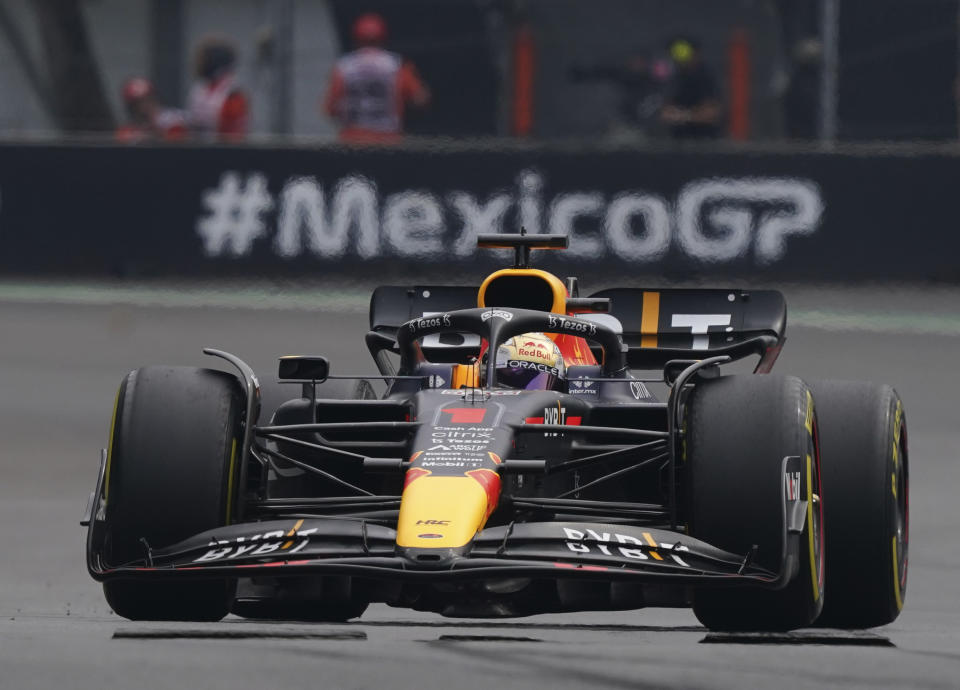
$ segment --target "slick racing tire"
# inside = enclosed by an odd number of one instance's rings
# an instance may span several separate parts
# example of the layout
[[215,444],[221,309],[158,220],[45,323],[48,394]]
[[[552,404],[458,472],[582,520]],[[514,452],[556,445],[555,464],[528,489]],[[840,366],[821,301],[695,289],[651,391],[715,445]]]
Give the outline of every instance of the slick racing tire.
[[[118,393],[106,469],[106,514],[104,553],[107,562],[115,566],[134,561],[149,561],[149,551],[167,547],[192,535],[230,523],[234,500],[235,478],[245,400],[236,377],[216,370],[181,367],[154,366],[133,371],[123,380]],[[216,621],[228,614],[235,588],[235,579],[152,581],[133,579],[105,581],[104,591],[108,604],[119,615],[132,620],[171,620]]]
[[693,611],[708,629],[720,631],[784,631],[811,625],[820,613],[824,599],[823,519],[820,484],[820,464],[817,446],[817,420],[810,391],[799,378],[768,375],[727,376],[695,386],[687,403],[684,459],[688,526],[692,536],[731,553],[747,555],[756,546],[753,562],[777,574],[782,571],[783,499],[785,488],[784,457],[800,456],[800,498],[808,501],[803,530],[799,537],[799,566],[789,583],[779,591],[752,587],[701,588],[693,592]]
[[887,624],[896,619],[902,609],[907,579],[909,508],[909,482],[906,422],[902,401],[891,386],[845,381],[818,381],[810,383],[818,410],[824,489],[829,500],[825,505],[825,518],[830,530],[826,534],[825,548],[829,567],[826,584],[830,594],[817,625],[851,629],[861,629]]

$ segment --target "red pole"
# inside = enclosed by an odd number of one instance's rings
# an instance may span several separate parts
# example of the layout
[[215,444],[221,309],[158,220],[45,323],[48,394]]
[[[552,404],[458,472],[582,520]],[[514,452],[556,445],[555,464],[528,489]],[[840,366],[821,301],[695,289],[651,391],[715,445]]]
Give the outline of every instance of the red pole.
[[751,68],[748,35],[744,29],[736,29],[733,34],[728,47],[729,81],[729,135],[732,140],[748,140],[750,132],[750,106],[751,90],[750,74]]
[[515,136],[526,137],[532,132],[534,99],[533,93],[534,85],[535,57],[535,48],[532,33],[528,25],[524,24],[516,28],[513,43],[513,132]]

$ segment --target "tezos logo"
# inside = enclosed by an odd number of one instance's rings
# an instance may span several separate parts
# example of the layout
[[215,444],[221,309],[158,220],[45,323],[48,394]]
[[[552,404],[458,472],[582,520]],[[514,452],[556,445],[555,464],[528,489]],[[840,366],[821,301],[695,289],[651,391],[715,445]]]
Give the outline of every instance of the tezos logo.
[[481,316],[482,321],[485,322],[493,318],[500,318],[506,321],[512,320],[514,313],[502,310],[492,309],[492,310],[483,312]]
[[409,328],[411,332],[428,328],[440,327],[442,326],[447,327],[451,325],[451,320],[449,314],[440,314],[440,315],[428,317],[423,317],[413,320],[409,324]]
[[596,325],[590,322],[576,321],[553,315],[548,315],[549,328],[566,331],[580,333],[596,334],[597,330]]

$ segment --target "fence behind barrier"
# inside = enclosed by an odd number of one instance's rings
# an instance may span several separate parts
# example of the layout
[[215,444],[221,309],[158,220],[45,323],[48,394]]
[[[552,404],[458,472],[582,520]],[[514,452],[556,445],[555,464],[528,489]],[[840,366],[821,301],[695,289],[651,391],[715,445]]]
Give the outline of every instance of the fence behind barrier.
[[960,157],[936,154],[613,151],[465,147],[385,150],[210,147],[124,147],[85,145],[11,144],[0,146],[0,274],[122,274],[163,277],[235,275],[246,272],[279,277],[324,272],[382,271],[385,267],[457,272],[483,259],[475,250],[476,233],[514,231],[569,233],[571,249],[545,257],[541,264],[563,271],[632,273],[678,277],[750,277],[825,280],[892,279],[960,279],[956,202]]

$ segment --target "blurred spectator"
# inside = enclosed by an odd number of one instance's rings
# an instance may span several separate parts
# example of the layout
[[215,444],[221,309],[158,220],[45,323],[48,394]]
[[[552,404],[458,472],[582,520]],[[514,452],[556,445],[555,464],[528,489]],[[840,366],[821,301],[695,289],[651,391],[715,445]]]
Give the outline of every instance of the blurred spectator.
[[122,91],[126,115],[126,122],[116,130],[116,139],[125,142],[135,142],[157,140],[180,140],[186,138],[187,134],[186,120],[182,112],[177,110],[163,107],[158,102],[153,85],[148,79],[141,77],[132,77],[125,82]]
[[208,37],[201,41],[195,52],[195,82],[191,88],[188,107],[190,128],[202,136],[237,140],[247,134],[249,109],[247,95],[236,85],[236,51],[228,40],[217,37]]
[[333,70],[324,105],[325,112],[339,123],[341,140],[356,142],[387,142],[400,140],[402,134],[405,109],[409,106],[426,107],[430,100],[430,92],[420,79],[413,64],[384,49],[387,36],[387,25],[379,14],[367,13],[357,18],[352,31],[355,50],[339,58]]
[[818,136],[818,120],[820,100],[822,50],[820,42],[817,38],[807,38],[797,42],[792,51],[792,68],[787,89],[784,95],[784,118],[787,136],[791,138],[810,139]]
[[667,125],[674,139],[715,138],[720,135],[723,112],[715,79],[703,61],[699,46],[690,39],[678,38],[669,43],[669,52],[674,68],[665,103],[661,113],[661,121]]
[[570,71],[570,77],[575,82],[585,82],[589,81],[606,82],[613,84],[619,92],[618,120],[616,129],[621,133],[632,133],[646,137],[658,120],[664,97],[664,90],[671,72],[671,65],[664,59],[655,60],[645,51],[637,51],[620,63],[590,66],[574,66]]

